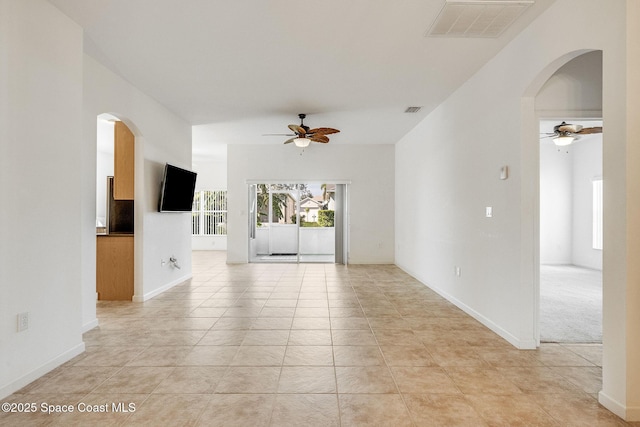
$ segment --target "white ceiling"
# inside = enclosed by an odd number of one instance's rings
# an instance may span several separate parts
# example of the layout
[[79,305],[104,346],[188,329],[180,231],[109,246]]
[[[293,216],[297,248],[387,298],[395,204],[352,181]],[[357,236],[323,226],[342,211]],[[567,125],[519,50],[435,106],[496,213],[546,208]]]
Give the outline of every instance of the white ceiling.
[[[266,133],[288,133],[287,124],[298,123],[297,113],[308,113],[305,123],[312,127],[326,126],[340,129],[341,133],[331,137],[331,144],[393,144],[414,127],[419,121],[473,74],[555,0],[538,0],[498,38],[466,38],[424,37],[426,32],[444,5],[445,0],[241,0],[237,1],[221,0],[48,0],[85,29],[85,52],[194,125],[194,154],[206,156],[211,145],[243,143],[280,144],[284,138],[261,136]],[[418,114],[404,114],[407,106],[423,106]]]

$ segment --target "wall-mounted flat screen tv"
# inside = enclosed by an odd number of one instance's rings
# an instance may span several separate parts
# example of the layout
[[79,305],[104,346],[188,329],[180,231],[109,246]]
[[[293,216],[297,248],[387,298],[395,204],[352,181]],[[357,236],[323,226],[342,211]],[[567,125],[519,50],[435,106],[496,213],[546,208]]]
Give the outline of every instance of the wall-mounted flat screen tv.
[[159,212],[188,212],[192,211],[192,207],[196,182],[196,173],[167,163],[165,166],[160,195],[159,208]]

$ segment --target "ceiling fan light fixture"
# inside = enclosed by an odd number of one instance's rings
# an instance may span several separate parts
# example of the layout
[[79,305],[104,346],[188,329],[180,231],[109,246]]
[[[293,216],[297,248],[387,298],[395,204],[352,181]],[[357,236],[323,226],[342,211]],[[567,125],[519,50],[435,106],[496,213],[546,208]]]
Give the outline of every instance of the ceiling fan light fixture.
[[293,141],[296,146],[301,148],[305,148],[308,147],[311,141],[310,139],[306,138],[295,138]]
[[571,144],[576,138],[572,136],[569,136],[565,135],[563,136],[559,136],[555,138],[553,138],[553,142],[558,146],[566,146]]

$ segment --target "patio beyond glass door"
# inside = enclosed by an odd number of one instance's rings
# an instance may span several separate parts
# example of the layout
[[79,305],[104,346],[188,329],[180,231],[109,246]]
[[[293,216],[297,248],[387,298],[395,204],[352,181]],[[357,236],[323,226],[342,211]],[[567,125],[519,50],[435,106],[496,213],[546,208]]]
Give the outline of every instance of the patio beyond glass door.
[[286,190],[279,190],[276,188],[269,192],[269,255],[272,257],[280,257],[292,261],[297,261],[298,249],[298,227],[297,223],[298,209],[298,189]]
[[334,211],[335,207],[335,185],[329,184],[304,184],[299,187],[301,192],[300,199],[299,258],[300,262],[315,262],[334,263],[335,243]]
[[251,184],[249,188],[250,205],[249,244],[249,262],[312,262],[335,263],[336,229],[334,222],[334,211],[336,207],[336,185],[316,183],[295,183],[293,184]]

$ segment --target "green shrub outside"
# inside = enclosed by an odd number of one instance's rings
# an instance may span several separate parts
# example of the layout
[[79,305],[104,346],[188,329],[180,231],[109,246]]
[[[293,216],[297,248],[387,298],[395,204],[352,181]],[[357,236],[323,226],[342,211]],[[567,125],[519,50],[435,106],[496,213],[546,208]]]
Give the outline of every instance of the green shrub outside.
[[318,222],[319,226],[324,227],[334,227],[334,211],[332,210],[319,210],[318,213]]

